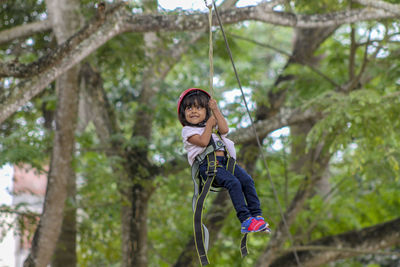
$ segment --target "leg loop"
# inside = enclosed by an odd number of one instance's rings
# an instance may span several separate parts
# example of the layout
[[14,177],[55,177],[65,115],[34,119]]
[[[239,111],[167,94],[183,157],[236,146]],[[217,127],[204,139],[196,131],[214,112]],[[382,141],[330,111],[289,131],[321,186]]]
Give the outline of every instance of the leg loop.
[[207,178],[204,184],[200,193],[197,198],[194,211],[193,223],[195,244],[199,259],[202,266],[210,264],[207,256],[208,244],[208,232],[207,228],[203,225],[202,220],[202,216],[203,208],[204,204],[213,182],[215,177],[216,171],[216,158],[215,153],[210,153],[212,154],[207,155],[208,166],[207,173]]

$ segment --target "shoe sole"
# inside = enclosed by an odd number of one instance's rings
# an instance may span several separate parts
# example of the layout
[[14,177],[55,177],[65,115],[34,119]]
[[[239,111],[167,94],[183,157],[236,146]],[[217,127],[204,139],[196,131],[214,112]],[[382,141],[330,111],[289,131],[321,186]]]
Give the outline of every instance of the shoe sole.
[[271,230],[268,226],[266,227],[259,232],[265,232],[266,234],[270,234],[271,232]]
[[264,227],[254,231],[241,231],[242,234],[250,233],[261,232],[267,231],[265,232],[269,233],[271,232],[271,229],[268,227],[269,225],[267,222]]

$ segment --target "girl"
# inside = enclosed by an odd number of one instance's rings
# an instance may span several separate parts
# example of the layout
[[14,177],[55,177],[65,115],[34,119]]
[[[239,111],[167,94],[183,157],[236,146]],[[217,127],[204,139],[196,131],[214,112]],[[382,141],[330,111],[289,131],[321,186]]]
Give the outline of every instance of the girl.
[[[236,158],[236,153],[234,143],[226,137],[229,130],[226,120],[220,111],[216,101],[204,90],[197,88],[191,88],[184,91],[181,95],[178,102],[178,114],[180,122],[183,126],[182,135],[185,150],[187,151],[189,164],[192,165],[197,155],[203,152],[213,138],[214,142],[222,141],[227,151],[231,157]],[[265,222],[260,207],[260,202],[256,192],[254,182],[244,169],[237,165],[234,170],[233,174],[226,170],[227,159],[225,155],[225,150],[219,150],[215,152],[218,163],[217,172],[215,178],[217,183],[228,190],[238,218],[241,223],[241,233],[265,231],[269,232],[268,223]],[[201,177],[206,177],[207,161],[203,161],[199,167],[199,173]],[[213,133],[213,128],[218,129],[220,135]]]

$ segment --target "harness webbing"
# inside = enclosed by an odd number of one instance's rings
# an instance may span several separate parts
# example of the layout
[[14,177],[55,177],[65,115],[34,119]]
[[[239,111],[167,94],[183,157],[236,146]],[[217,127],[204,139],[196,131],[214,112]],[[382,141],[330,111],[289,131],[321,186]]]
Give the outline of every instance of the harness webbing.
[[[224,144],[221,142],[214,143],[213,138],[211,138],[210,143],[207,147],[204,152],[197,156],[192,166],[192,179],[194,183],[194,193],[192,201],[193,217],[193,224],[195,244],[199,259],[202,266],[209,264],[209,261],[207,255],[209,240],[209,233],[207,227],[202,222],[202,216],[204,204],[209,192],[212,187],[218,187],[214,180],[217,172],[217,168],[218,164],[215,151],[224,148]],[[236,163],[235,159],[228,154],[228,158],[226,166],[226,170],[233,174],[235,169]],[[247,232],[242,238],[240,248],[242,258],[248,254],[247,245]],[[205,181],[203,184],[203,179],[199,174],[199,165],[207,159],[207,168]],[[221,136],[218,137],[222,140]]]
[[[215,153],[211,153],[207,155],[208,166],[207,173],[207,179],[201,191],[199,196],[197,198],[193,218],[194,232],[194,236],[196,248],[200,261],[203,266],[209,264],[209,261],[207,256],[208,242],[208,235],[207,236],[207,241],[205,246],[203,228],[207,229],[202,223],[202,216],[203,206],[215,177],[216,171],[216,165],[217,165]],[[206,230],[207,234],[209,230]]]
[[244,257],[248,255],[247,242],[247,237],[248,233],[245,233],[241,240],[240,250],[242,258],[243,257]]

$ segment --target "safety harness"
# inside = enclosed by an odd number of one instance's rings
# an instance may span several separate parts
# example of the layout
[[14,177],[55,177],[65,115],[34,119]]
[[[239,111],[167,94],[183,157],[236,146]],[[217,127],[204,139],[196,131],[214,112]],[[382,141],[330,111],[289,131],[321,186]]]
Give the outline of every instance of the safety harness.
[[[195,244],[199,259],[202,266],[209,264],[209,261],[207,255],[209,240],[209,233],[207,227],[202,222],[202,216],[204,203],[210,190],[213,191],[221,186],[214,181],[217,171],[218,163],[215,151],[224,149],[227,158],[226,170],[233,174],[235,169],[236,163],[235,159],[230,156],[222,141],[221,135],[217,132],[219,139],[216,143],[211,136],[210,142],[204,151],[196,157],[191,169],[192,173],[192,178],[194,185],[194,192],[192,201],[194,236]],[[242,238],[240,248],[242,257],[244,257],[248,254],[247,245],[247,232]],[[202,177],[199,173],[199,166],[207,159],[207,166],[206,177]]]

